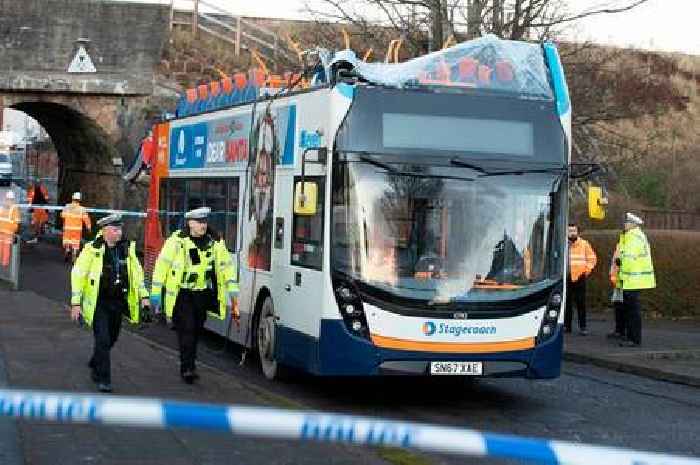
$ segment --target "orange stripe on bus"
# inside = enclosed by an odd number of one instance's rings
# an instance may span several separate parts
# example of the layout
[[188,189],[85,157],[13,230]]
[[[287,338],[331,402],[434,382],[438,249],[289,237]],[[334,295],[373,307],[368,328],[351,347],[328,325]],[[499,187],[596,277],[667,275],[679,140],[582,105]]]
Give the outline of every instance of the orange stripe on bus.
[[436,342],[414,341],[371,334],[372,341],[376,346],[384,348],[403,350],[457,353],[477,353],[502,352],[529,349],[535,347],[535,337],[526,338],[508,341],[484,343],[462,343]]

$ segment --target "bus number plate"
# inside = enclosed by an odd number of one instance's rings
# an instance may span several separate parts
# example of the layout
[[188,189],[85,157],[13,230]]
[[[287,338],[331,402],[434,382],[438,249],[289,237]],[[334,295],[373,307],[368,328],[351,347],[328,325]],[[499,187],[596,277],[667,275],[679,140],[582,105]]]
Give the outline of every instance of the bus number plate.
[[430,367],[430,375],[451,375],[474,376],[478,376],[483,374],[483,362],[431,362]]

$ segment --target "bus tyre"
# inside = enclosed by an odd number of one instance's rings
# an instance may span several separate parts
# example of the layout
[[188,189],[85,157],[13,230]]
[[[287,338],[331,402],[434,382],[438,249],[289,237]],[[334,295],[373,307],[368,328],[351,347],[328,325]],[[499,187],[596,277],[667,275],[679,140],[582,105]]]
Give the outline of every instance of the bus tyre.
[[276,337],[276,323],[272,299],[268,296],[264,301],[261,308],[260,315],[257,326],[257,340],[256,340],[262,371],[266,378],[272,380],[284,378],[284,367],[275,359]]

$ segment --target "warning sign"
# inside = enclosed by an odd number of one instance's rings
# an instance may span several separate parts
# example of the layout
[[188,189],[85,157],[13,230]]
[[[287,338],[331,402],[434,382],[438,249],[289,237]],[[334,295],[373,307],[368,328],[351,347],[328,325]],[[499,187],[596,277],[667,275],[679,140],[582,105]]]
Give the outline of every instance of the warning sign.
[[79,49],[77,51],[75,56],[70,64],[68,68],[68,73],[96,73],[97,71],[93,63],[84,46],[80,45]]

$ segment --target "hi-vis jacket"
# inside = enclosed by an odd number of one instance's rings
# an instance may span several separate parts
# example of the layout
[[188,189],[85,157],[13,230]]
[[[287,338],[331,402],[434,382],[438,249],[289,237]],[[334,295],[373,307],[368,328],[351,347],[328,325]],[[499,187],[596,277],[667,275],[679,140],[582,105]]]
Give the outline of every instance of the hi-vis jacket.
[[618,251],[621,264],[618,277],[622,282],[622,290],[629,290],[650,289],[656,287],[655,277],[652,259],[649,244],[645,234],[637,227],[622,233],[618,244]]
[[151,295],[160,296],[165,286],[164,306],[167,317],[172,318],[174,306],[180,289],[191,289],[198,290],[205,289],[215,281],[217,298],[219,303],[219,309],[207,309],[214,316],[222,320],[226,318],[226,308],[229,301],[240,290],[236,281],[236,267],[227,249],[223,239],[216,241],[212,239],[208,248],[200,250],[185,232],[177,230],[166,241],[157,259],[153,273]]
[[571,279],[574,283],[581,278],[589,275],[595,267],[597,263],[597,257],[589,242],[579,237],[577,240],[569,244],[569,266]]
[[84,223],[87,229],[91,229],[91,222],[89,216],[84,207],[83,207],[76,201],[66,205],[61,214],[64,222],[63,231],[63,246],[69,245],[75,247],[79,247],[82,235],[82,228]]
[[[103,259],[106,246],[102,238],[98,237],[95,241],[88,243],[80,254],[71,271],[71,305],[81,305],[83,318],[88,325],[92,324],[94,313],[99,296],[100,280],[103,269]],[[127,259],[128,286],[127,301],[131,323],[138,323],[140,319],[140,300],[148,297],[148,293],[145,287],[143,270],[136,255],[134,242],[130,240]]]
[[18,230],[21,219],[21,214],[18,207],[14,204],[8,205],[0,205],[0,233],[10,235],[15,234]]

